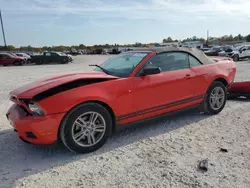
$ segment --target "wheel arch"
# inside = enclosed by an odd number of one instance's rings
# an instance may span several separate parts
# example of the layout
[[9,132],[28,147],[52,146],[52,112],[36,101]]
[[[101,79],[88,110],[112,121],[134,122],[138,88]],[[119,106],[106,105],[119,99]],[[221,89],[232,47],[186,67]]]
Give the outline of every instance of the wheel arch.
[[223,83],[225,87],[226,86],[227,87],[229,83],[228,82],[225,78],[221,77],[217,77],[219,78],[216,78],[213,82],[217,81]]
[[65,121],[75,109],[76,109],[80,106],[87,103],[94,103],[98,104],[102,106],[106,109],[107,109],[111,116],[112,120],[112,132],[113,134],[116,130],[116,118],[114,110],[112,109],[110,105],[102,101],[98,100],[87,100],[89,101],[85,101],[78,104],[74,106],[65,114],[60,122],[57,133],[57,139],[61,144],[60,134],[60,130],[62,126],[62,125]]

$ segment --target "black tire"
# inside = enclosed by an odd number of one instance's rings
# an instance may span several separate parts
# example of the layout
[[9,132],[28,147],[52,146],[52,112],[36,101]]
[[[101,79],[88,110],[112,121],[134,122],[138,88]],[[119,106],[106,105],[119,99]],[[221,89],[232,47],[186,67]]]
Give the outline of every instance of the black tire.
[[21,66],[25,63],[22,61],[21,61],[19,62],[19,66]]
[[15,66],[19,66],[20,64],[21,63],[17,61],[12,64]]
[[35,62],[36,65],[42,65],[43,64],[43,60],[41,59],[37,59]]
[[[106,108],[99,104],[95,103],[86,103],[78,106],[69,112],[65,117],[62,122],[60,126],[59,133],[59,139],[63,144],[67,148],[71,151],[78,153],[87,153],[95,151],[102,147],[107,141],[110,136],[112,132],[112,120],[111,116],[109,112]],[[77,118],[87,112],[96,112],[100,114],[103,118],[104,119],[106,124],[106,128],[102,137],[95,145],[89,146],[81,146],[76,142],[74,141],[72,133],[72,128]]]
[[[226,87],[222,82],[216,81],[214,82],[210,85],[210,86],[207,91],[203,102],[200,109],[201,109],[201,111],[207,114],[212,115],[219,114],[224,108],[226,103],[227,97],[227,92]],[[213,108],[210,103],[211,95],[212,91],[216,88],[218,88],[218,87],[222,89],[224,93],[224,99],[223,103],[221,107],[217,109],[213,109]]]
[[233,60],[236,62],[237,61],[239,61],[239,55],[237,54],[233,56]]
[[62,59],[61,62],[61,64],[68,64],[70,62],[68,60],[64,59]]

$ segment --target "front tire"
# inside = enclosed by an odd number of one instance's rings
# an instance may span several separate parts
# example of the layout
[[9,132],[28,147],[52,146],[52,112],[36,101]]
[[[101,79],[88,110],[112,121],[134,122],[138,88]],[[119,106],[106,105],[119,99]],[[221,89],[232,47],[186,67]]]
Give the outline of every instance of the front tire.
[[213,115],[218,114],[224,109],[226,102],[227,98],[227,94],[226,87],[222,82],[214,81],[216,82],[213,82],[207,91],[205,98],[202,104],[202,111],[206,113],[206,114]]
[[12,64],[15,66],[20,66],[20,63],[22,62],[17,61]]
[[70,111],[66,116],[62,122],[59,132],[60,139],[65,146],[70,150],[77,153],[87,153],[95,151],[103,146],[107,141],[112,132],[112,119],[110,114],[106,108],[99,104],[95,103],[86,103],[76,107],[76,108]]

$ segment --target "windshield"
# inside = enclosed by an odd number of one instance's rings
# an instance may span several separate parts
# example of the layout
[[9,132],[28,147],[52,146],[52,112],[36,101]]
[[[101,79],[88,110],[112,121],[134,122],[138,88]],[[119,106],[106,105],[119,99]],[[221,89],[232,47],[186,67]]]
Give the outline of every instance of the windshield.
[[[117,76],[120,77],[128,77],[137,65],[146,57],[148,53],[136,52],[129,52],[127,53],[123,53],[109,59],[102,64],[100,66],[107,70],[110,74],[111,75]],[[93,70],[98,71],[103,71],[99,68],[96,68]]]

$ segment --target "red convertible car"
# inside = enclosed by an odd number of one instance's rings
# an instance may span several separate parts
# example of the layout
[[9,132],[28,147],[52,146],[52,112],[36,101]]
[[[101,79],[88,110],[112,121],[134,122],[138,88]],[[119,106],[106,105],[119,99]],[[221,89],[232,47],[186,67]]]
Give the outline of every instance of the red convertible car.
[[82,153],[92,152],[103,146],[109,137],[115,130],[115,126],[121,126],[126,124],[151,118],[160,115],[192,107],[198,107],[201,111],[211,115],[220,113],[225,106],[227,90],[235,79],[236,67],[235,62],[228,58],[224,58],[212,59],[208,57],[200,50],[189,48],[175,48],[169,47],[167,48],[144,49],[122,53],[111,58],[100,65],[91,65],[96,67],[93,72],[65,74],[37,81],[16,89],[10,93],[10,99],[14,102],[13,106],[9,109],[6,115],[10,123],[17,132],[19,137],[25,142],[37,144],[51,144],[57,141],[64,144],[71,151]]

